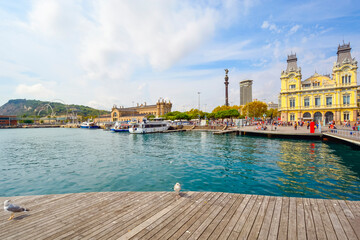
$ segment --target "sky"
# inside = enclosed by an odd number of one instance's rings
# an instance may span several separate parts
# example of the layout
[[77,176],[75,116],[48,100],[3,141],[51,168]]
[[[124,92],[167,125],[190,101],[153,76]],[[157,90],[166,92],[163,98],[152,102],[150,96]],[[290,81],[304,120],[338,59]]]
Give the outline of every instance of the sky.
[[315,73],[328,74],[332,72],[338,45],[351,42],[353,58],[360,60],[360,4],[359,0],[325,1],[316,0],[288,1],[244,0],[128,0],[0,0],[0,106],[12,99],[24,98],[84,105],[107,110],[111,109],[113,105],[129,107],[141,103],[154,104],[161,98],[173,102],[173,110],[184,111],[197,108],[200,100],[200,110],[211,111],[214,107],[225,104],[224,69],[229,69],[229,104],[239,106],[240,98],[239,82],[248,79],[253,80],[253,98],[267,102],[277,102],[280,89],[280,74],[286,67],[287,54],[296,53],[304,80]]

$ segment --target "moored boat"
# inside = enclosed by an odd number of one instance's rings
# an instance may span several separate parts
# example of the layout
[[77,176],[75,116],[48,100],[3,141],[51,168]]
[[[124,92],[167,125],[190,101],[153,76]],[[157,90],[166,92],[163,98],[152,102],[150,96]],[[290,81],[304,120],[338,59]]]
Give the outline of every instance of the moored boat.
[[168,130],[170,126],[168,122],[167,121],[163,121],[163,119],[159,118],[155,119],[153,120],[155,121],[150,121],[146,119],[143,119],[143,122],[139,123],[132,123],[129,129],[129,132],[135,134],[140,134],[153,133],[162,132]]
[[128,123],[124,122],[116,122],[112,128],[111,127],[111,131],[118,132],[129,132],[129,129],[130,125]]
[[80,128],[96,129],[100,128],[98,127],[100,126],[95,125],[97,124],[93,122],[83,122],[80,126]]

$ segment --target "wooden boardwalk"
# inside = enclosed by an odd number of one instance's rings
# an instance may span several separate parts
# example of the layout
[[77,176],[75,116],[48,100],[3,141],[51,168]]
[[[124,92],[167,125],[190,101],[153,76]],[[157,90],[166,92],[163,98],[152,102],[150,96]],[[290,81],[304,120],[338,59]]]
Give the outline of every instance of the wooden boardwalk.
[[331,200],[279,197],[223,193],[205,192],[187,192],[178,197],[173,192],[101,192],[99,193],[84,193],[53,195],[12,197],[6,198],[1,196],[0,200],[11,199],[18,204],[31,209],[31,212],[18,213],[13,220],[7,221],[10,214],[2,211],[0,215],[0,239],[342,239],[360,239],[360,201]]

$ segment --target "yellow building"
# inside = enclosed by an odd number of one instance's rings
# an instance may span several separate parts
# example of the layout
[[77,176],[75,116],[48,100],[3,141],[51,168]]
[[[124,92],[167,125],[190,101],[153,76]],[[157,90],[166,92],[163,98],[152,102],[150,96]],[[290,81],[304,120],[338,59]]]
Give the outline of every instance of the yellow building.
[[146,103],[142,104],[137,104],[137,106],[135,107],[131,107],[127,108],[114,106],[112,109],[111,115],[111,119],[113,122],[118,121],[130,121],[134,120],[138,121],[142,121],[143,118],[149,116],[149,115],[153,115],[157,117],[164,115],[170,112],[171,112],[172,104],[169,100],[168,102],[163,99],[160,99],[156,104],[152,105],[147,105]]
[[359,87],[357,85],[357,61],[351,57],[351,52],[350,44],[344,44],[338,47],[337,55],[337,59],[333,67],[332,76],[328,75],[321,75],[316,73],[312,76],[302,81],[301,68],[297,66],[297,59],[296,54],[291,54],[287,60],[287,69],[281,73],[281,86],[279,111],[281,112],[281,121],[313,120],[321,122],[325,121],[327,123],[334,120],[337,123],[348,121],[357,121],[360,114],[358,102]]

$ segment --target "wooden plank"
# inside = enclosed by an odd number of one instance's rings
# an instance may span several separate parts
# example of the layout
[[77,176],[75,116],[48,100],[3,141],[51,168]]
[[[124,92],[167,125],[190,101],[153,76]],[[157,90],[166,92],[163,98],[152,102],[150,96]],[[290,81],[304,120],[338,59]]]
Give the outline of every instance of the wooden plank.
[[330,219],[329,215],[322,199],[316,199],[316,202],[318,206],[323,224],[327,238],[328,239],[337,239],[336,234]]
[[296,208],[297,217],[297,221],[296,219],[297,225],[297,236],[299,240],[303,240],[306,239],[305,219],[304,208],[302,198],[296,198],[297,210]]
[[358,239],[360,239],[360,217],[355,217],[355,216],[351,210],[346,202],[342,200],[339,200],[339,203],[343,210],[345,215],[350,223],[357,236]]
[[296,207],[296,198],[292,197],[289,200],[289,215],[288,232],[288,238],[291,239],[297,239],[297,231],[296,222],[297,218]]
[[[72,204],[72,206],[63,212],[62,212],[60,216],[51,221],[44,223],[43,230],[46,230],[46,234],[44,236],[48,238],[55,239],[63,234],[67,235],[71,232],[75,232],[80,228],[78,227],[89,223],[88,218],[91,216],[96,215],[98,216],[102,214],[102,210],[106,204],[106,206],[112,205],[112,197],[116,193],[110,193],[100,194],[100,193],[92,196],[88,196]],[[125,196],[125,193],[121,194]]]
[[173,209],[174,209],[183,203],[186,199],[187,198],[180,198],[174,203],[176,204],[172,204],[162,210],[158,212],[154,215],[146,220],[142,222],[129,232],[125,234],[118,238],[118,239],[123,240],[129,239],[134,236],[142,230],[149,226],[150,225],[154,222],[159,219]]
[[[94,201],[95,203],[90,206],[87,212],[76,211],[72,216],[68,217],[68,223],[72,222],[68,227],[64,227],[50,235],[49,238],[55,239],[59,238],[60,240],[63,236],[67,236],[72,238],[76,236],[82,236],[85,232],[90,231],[94,231],[99,228],[101,228],[102,224],[108,225],[108,223],[112,219],[108,216],[115,212],[118,213],[118,210],[114,212],[114,208],[126,208],[132,206],[131,202],[135,199],[139,199],[139,197],[147,198],[149,194],[144,194],[140,192],[130,194],[124,193],[120,195],[116,193],[101,197]],[[69,231],[73,231],[73,235],[69,235]]]
[[236,211],[240,205],[244,198],[244,195],[237,194],[233,194],[234,198],[236,198],[235,202],[231,207],[227,213],[226,213],[221,221],[216,227],[208,239],[210,240],[219,239],[219,237],[222,232],[229,223]]
[[328,213],[334,229],[337,237],[339,239],[347,239],[346,235],[344,231],[336,213],[330,201],[328,200],[323,200],[324,203]]
[[236,239],[237,237],[240,233],[251,211],[255,204],[256,200],[258,196],[257,195],[253,195],[250,200],[246,207],[242,213],[240,219],[239,219],[234,227],[234,229],[232,230],[228,239]]
[[[176,199],[173,193],[165,192],[111,192],[109,193],[87,193],[28,196],[16,197],[16,202],[32,209],[27,216],[11,221],[0,221],[0,239],[130,239],[233,239],[237,238],[246,239],[298,239],[302,238],[313,239],[360,239],[360,201],[309,199],[244,195],[225,193],[211,193],[189,192],[187,197]],[[7,218],[10,214],[2,212],[0,216]]]
[[[238,238],[243,239],[248,239],[248,237],[251,231],[255,221],[257,217],[262,205],[264,204],[266,209],[266,207],[268,202],[266,199],[265,205],[263,202],[265,197],[263,196],[259,196],[256,201],[255,205],[250,213],[248,218],[243,228],[238,237]],[[261,219],[261,216],[260,217]]]
[[327,239],[324,226],[322,220],[319,208],[318,209],[318,205],[315,199],[308,199],[310,202],[311,210],[314,222],[315,232],[316,230],[316,236],[318,240],[323,240]]
[[308,199],[304,198],[303,201],[304,211],[305,223],[306,229],[306,233],[307,239],[316,239],[316,233],[315,226],[311,209],[311,206],[310,199]]
[[[263,223],[262,223],[260,231],[258,235],[258,239],[266,239],[268,238],[268,234],[270,229],[271,221],[275,206],[276,197],[272,196],[269,200],[268,207],[267,207]],[[250,235],[251,237],[251,234]]]
[[[228,197],[229,193],[223,193],[214,203],[205,210],[204,211],[200,211],[199,214],[195,215],[194,221],[190,221],[187,223],[189,227],[187,227],[186,231],[183,232],[180,237],[176,237],[176,239],[194,239],[199,236],[200,236],[202,232],[215,216],[217,215],[219,207],[223,207],[223,201],[229,201]],[[175,237],[173,236],[170,238],[172,239]]]
[[83,239],[89,239],[93,238],[100,239],[104,238],[109,240],[111,237],[120,233],[125,233],[132,230],[134,226],[142,221],[144,217],[148,216],[150,217],[153,210],[156,210],[167,207],[172,201],[175,201],[174,195],[171,195],[164,192],[160,193],[152,193],[149,198],[144,199],[139,201],[137,207],[132,206],[134,205],[130,201],[131,208],[127,209],[123,214],[118,214],[113,218],[109,219],[110,222],[114,222],[114,224],[106,224],[97,229],[98,230],[90,234],[87,232],[83,233],[86,237]]
[[277,197],[276,200],[275,206],[272,218],[268,239],[277,239],[279,227],[281,216],[282,200],[284,200],[280,197]]
[[[206,199],[203,198],[197,202],[196,202],[187,209],[184,212],[176,221],[173,221],[168,224],[159,231],[150,237],[153,239],[167,239],[171,237],[175,234],[175,236],[177,235],[181,236],[183,229],[187,227],[186,225],[194,216],[195,215],[205,207],[203,206],[207,207],[211,205],[216,199],[220,197],[221,194],[217,193],[211,193],[204,198]],[[145,237],[149,237],[147,234]]]
[[133,231],[134,228],[142,222],[149,218],[150,218],[156,214],[157,212],[162,211],[162,209],[166,208],[176,202],[176,197],[175,193],[172,197],[171,195],[169,199],[163,199],[163,202],[158,202],[158,205],[154,205],[143,213],[136,218],[138,219],[129,221],[127,221],[131,223],[125,228],[120,231],[116,231],[115,235],[110,234],[105,236],[105,235],[101,238],[99,239],[117,239],[128,231]]
[[214,235],[213,232],[215,231],[216,227],[222,223],[224,218],[227,214],[231,214],[229,212],[232,206],[233,206],[237,199],[237,196],[234,194],[230,194],[229,198],[230,198],[229,202],[224,206],[214,220],[212,221],[201,235],[199,238],[200,239],[209,239],[210,237],[210,236]]
[[217,201],[221,201],[225,196],[225,194],[221,193],[214,193],[214,195],[209,201],[205,201],[204,204],[200,205],[198,209],[196,209],[189,214],[189,216],[187,216],[175,225],[173,229],[171,229],[164,234],[164,235],[160,237],[163,239],[178,239],[187,231],[189,231],[188,233],[192,233],[187,229],[189,229],[192,227],[193,223],[197,221],[204,213],[208,211],[209,208],[213,206],[213,204]]
[[[16,229],[21,227],[22,231],[17,231],[11,235],[16,238],[22,235],[25,236],[29,236],[29,234],[34,233],[34,229],[40,228],[37,226],[42,226],[45,224],[50,225],[52,219],[57,219],[58,215],[63,212],[63,207],[69,208],[71,206],[75,204],[72,202],[82,198],[84,194],[78,194],[74,195],[68,195],[60,201],[57,201],[50,204],[42,204],[39,209],[33,208],[31,212],[29,212],[29,217],[22,219],[24,221],[12,221],[11,227]],[[0,232],[0,237],[1,237],[8,232]],[[24,227],[24,222],[28,223]]]
[[152,237],[152,235],[156,233],[162,229],[168,224],[182,218],[182,214],[183,214],[193,206],[191,205],[195,205],[200,202],[207,197],[210,193],[208,192],[205,193],[201,192],[197,192],[193,194],[195,195],[190,196],[186,196],[187,200],[180,206],[176,208],[175,208],[163,217],[154,222],[141,231],[135,235],[132,239],[143,239]]
[[[215,201],[214,208],[211,212],[209,208],[208,214],[204,215],[199,218],[197,222],[192,225],[193,229],[196,229],[191,235],[188,239],[198,239],[211,224],[212,223],[213,223],[215,219],[223,208],[228,204],[231,199],[231,194],[223,194],[226,196],[217,204]],[[197,227],[193,227],[197,225],[199,226]],[[211,235],[211,233],[213,231],[209,231]],[[215,227],[218,223],[214,223],[216,224]],[[186,235],[185,233],[183,236]]]
[[[338,218],[345,233],[349,240],[350,239],[358,239],[351,225],[345,215],[338,201],[336,200],[328,200],[329,202],[329,204],[331,204]],[[360,225],[358,225],[357,228],[360,228]]]
[[245,195],[244,199],[243,200],[233,216],[226,227],[224,229],[219,237],[219,239],[227,239],[230,235],[236,224],[240,218],[243,212],[253,195]]
[[290,198],[288,197],[283,197],[282,200],[282,205],[280,217],[280,221],[278,233],[278,238],[279,240],[283,240],[288,239],[288,233],[289,215],[289,210]]

